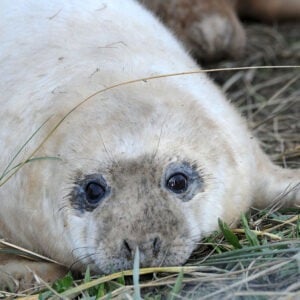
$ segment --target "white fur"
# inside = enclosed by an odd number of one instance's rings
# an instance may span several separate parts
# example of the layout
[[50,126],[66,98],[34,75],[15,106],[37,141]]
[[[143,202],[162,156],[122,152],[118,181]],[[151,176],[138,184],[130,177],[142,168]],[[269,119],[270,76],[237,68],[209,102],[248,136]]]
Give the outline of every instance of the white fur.
[[[35,155],[37,157],[57,157],[57,160],[46,159],[26,164],[7,182],[0,187],[0,234],[6,238],[68,264],[91,251],[79,247],[99,247],[99,255],[92,261],[97,265],[112,255],[95,241],[104,237],[106,232],[98,232],[101,221],[101,207],[92,213],[82,214],[73,210],[67,196],[72,187],[72,180],[78,170],[84,174],[91,174],[101,169],[109,183],[114,183],[108,171],[114,164],[137,160],[154,154],[158,169],[164,169],[168,160],[178,161],[188,158],[195,162],[203,172],[204,191],[188,202],[183,202],[174,197],[167,200],[174,213],[184,216],[191,238],[182,242],[185,253],[178,261],[185,261],[194,247],[191,242],[199,241],[202,236],[216,229],[218,217],[230,222],[235,221],[252,203],[256,189],[260,189],[257,172],[260,165],[265,159],[240,118],[215,85],[203,74],[196,75],[172,77],[139,82],[98,94],[69,115]],[[0,171],[4,170],[11,158],[46,119],[50,117],[49,121],[34,137],[14,162],[14,166],[27,158],[53,127],[70,109],[92,94],[106,87],[122,82],[157,75],[194,70],[198,67],[168,30],[147,11],[133,0],[43,1],[14,1],[2,0],[0,4],[1,24],[0,41],[0,119],[3,125],[0,130],[1,152]],[[137,219],[143,207],[132,195],[130,205],[117,197],[123,213]],[[140,177],[124,177],[131,185],[122,192],[134,193],[131,186],[138,187]],[[116,235],[123,230],[115,219],[110,226],[116,226]],[[113,205],[107,201],[105,205]]]

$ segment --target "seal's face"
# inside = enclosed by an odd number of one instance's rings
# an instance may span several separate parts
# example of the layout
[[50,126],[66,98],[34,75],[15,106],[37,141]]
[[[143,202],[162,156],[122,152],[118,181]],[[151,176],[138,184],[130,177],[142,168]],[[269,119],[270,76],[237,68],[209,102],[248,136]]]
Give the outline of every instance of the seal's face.
[[223,182],[228,179],[221,177],[227,163],[233,162],[230,154],[226,152],[226,144],[222,146],[223,155],[218,159],[222,137],[218,137],[212,122],[195,121],[201,113],[201,108],[196,101],[189,101],[188,105],[183,98],[177,101],[173,99],[172,106],[167,100],[160,99],[149,104],[148,100],[127,100],[123,98],[117,106],[108,100],[99,100],[100,104],[85,107],[77,113],[90,116],[89,121],[82,124],[77,123],[84,118],[73,117],[77,125],[71,120],[69,125],[73,128],[72,141],[69,134],[64,140],[65,154],[59,154],[65,159],[68,172],[68,192],[65,198],[65,216],[69,238],[72,242],[72,253],[76,262],[90,265],[95,271],[108,273],[114,271],[132,268],[135,251],[139,248],[142,267],[164,265],[177,265],[185,262],[204,234],[216,228],[217,219],[224,216],[222,205],[224,194]]
[[96,270],[104,273],[132,268],[133,259],[137,247],[140,249],[141,267],[182,264],[189,256],[194,247],[197,240],[190,229],[193,225],[193,215],[187,220],[182,209],[188,210],[192,207],[188,202],[193,200],[194,196],[202,191],[203,185],[201,175],[196,165],[191,165],[187,162],[178,160],[171,162],[164,167],[157,158],[145,156],[131,161],[121,161],[104,169],[99,168],[99,172],[91,174],[82,174],[76,181],[69,198],[75,214],[72,218],[80,223],[82,239],[74,239],[75,255],[81,259],[86,264],[92,264]]

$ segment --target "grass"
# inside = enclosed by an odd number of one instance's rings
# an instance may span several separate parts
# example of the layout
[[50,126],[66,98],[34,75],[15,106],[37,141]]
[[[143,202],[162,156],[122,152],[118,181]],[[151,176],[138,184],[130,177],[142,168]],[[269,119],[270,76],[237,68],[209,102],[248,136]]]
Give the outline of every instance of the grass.
[[[98,277],[91,276],[88,268],[83,279],[77,280],[70,274],[58,281],[51,287],[42,283],[40,289],[34,289],[17,293],[0,292],[0,298],[13,297],[23,297],[32,295],[30,299],[66,298],[75,297],[83,299],[162,299],[273,299],[296,299],[300,297],[300,209],[292,209],[278,210],[270,208],[262,211],[252,209],[247,216],[241,216],[241,223],[235,228],[231,228],[220,220],[220,230],[200,242],[199,247],[184,267],[139,269],[137,254],[134,270]],[[249,69],[232,72],[213,73],[215,79],[247,119],[250,127],[258,137],[262,146],[275,162],[286,167],[299,168],[300,157],[299,136],[300,129],[299,80],[299,69],[280,70],[256,69]],[[299,49],[298,27],[285,25],[280,29],[250,24],[247,28],[249,38],[246,59],[239,61],[224,61],[208,68],[218,68],[267,64],[282,65],[297,65]],[[11,163],[0,179],[5,180],[21,165]],[[23,250],[8,244],[2,244],[0,251],[4,251],[23,253]],[[33,252],[26,255],[34,256]]]
[[[247,297],[247,299],[267,299],[272,296],[284,296],[295,297],[300,294],[300,222],[299,209],[287,209],[280,211],[259,211],[253,210],[246,216],[241,216],[241,224],[235,229],[231,229],[220,220],[220,230],[202,241],[199,248],[190,259],[186,266],[140,269],[139,270],[137,253],[133,271],[129,271],[98,277],[91,276],[88,268],[83,279],[76,280],[69,274],[38,295],[34,296],[30,299],[48,299],[56,296],[63,299],[77,297],[83,299],[143,299],[191,299],[211,299],[226,298],[231,299],[241,297]],[[27,295],[36,291],[26,291]]]

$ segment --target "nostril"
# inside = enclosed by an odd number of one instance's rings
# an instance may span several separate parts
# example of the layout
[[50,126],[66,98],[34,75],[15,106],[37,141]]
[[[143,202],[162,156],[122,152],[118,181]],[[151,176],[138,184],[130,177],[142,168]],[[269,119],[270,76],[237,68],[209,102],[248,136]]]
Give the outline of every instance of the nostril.
[[162,242],[160,237],[159,236],[155,236],[143,241],[137,241],[129,239],[125,239],[122,241],[121,250],[122,253],[126,258],[129,261],[133,260],[135,255],[136,249],[139,248],[140,252],[140,259],[145,256],[145,259],[149,259],[155,257],[156,259],[158,255],[161,250],[161,248]]
[[160,251],[161,247],[161,239],[159,237],[155,237],[153,241],[153,255],[156,257]]
[[123,240],[123,249],[128,259],[132,259],[133,255],[133,250],[130,245],[128,241],[127,240]]

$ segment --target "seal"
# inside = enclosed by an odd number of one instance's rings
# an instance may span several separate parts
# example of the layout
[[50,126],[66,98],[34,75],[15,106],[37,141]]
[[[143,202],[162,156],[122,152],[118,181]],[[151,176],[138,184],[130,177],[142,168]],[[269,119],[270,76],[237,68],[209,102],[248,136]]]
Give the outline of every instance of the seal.
[[300,1],[296,0],[275,0],[271,1],[249,0],[175,0],[170,3],[170,1],[160,0],[139,0],[157,14],[176,34],[185,44],[188,49],[195,56],[202,61],[215,60],[224,57],[231,57],[236,59],[244,55],[247,35],[238,17],[255,19],[265,22],[276,22],[282,20],[300,20]]
[[0,31],[1,49],[0,54],[1,102],[0,118],[3,125],[0,131],[1,170],[0,205],[0,235],[7,240],[78,270],[84,270],[88,264],[93,272],[105,273],[132,268],[135,249],[140,248],[140,267],[184,264],[201,238],[218,228],[218,217],[230,224],[251,206],[263,207],[270,204],[279,195],[289,189],[283,205],[300,205],[299,170],[286,170],[274,165],[261,150],[242,119],[217,87],[201,72],[183,76],[173,76],[177,73],[199,70],[198,66],[174,37],[154,16],[139,4],[132,0],[42,1],[5,1],[1,2],[1,19],[4,25]]

